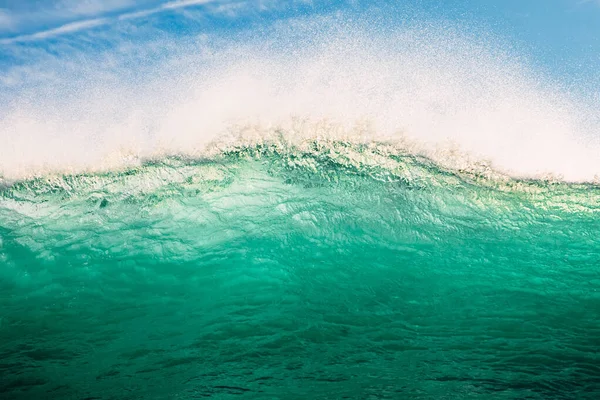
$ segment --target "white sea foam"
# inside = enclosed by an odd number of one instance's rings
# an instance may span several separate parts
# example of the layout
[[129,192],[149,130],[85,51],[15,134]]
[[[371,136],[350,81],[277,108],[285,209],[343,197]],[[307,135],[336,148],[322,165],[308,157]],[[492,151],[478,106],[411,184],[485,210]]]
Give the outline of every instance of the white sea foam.
[[[388,27],[375,32],[368,21],[351,23],[341,17],[288,21],[266,32],[198,42],[169,43],[169,57],[133,81],[126,81],[135,69],[145,64],[148,55],[139,49],[127,67],[114,68],[114,64],[69,64],[62,73],[60,57],[50,66],[52,79],[34,88],[22,89],[0,113],[0,176],[11,180],[39,174],[104,170],[136,164],[145,158],[171,154],[203,156],[212,144],[234,134],[239,141],[255,140],[280,126],[290,140],[341,135],[347,140],[365,141],[376,137],[404,143],[408,140],[417,150],[448,166],[463,168],[473,162],[486,161],[497,170],[521,177],[538,177],[550,174],[568,181],[591,181],[600,175],[599,126],[593,105],[543,77],[513,52],[493,38],[464,33],[455,25],[434,22],[409,24],[400,28]],[[358,124],[370,129],[352,129]]]

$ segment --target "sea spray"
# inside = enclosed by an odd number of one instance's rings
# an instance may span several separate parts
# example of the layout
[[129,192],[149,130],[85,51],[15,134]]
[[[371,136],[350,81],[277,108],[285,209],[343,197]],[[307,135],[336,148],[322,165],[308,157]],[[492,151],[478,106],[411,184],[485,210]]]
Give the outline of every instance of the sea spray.
[[[0,122],[3,145],[0,149],[0,173],[6,180],[55,172],[104,171],[167,155],[202,157],[211,145],[236,126],[258,126],[265,134],[276,128],[294,135],[299,133],[290,126],[298,118],[316,123],[327,120],[349,133],[357,123],[368,123],[372,136],[386,136],[391,142],[410,138],[429,157],[444,165],[451,149],[513,176],[533,178],[551,175],[569,181],[593,181],[600,171],[597,134],[599,124],[588,97],[572,94],[534,69],[517,53],[489,34],[478,36],[450,23],[416,22],[398,26],[381,24],[377,30],[369,29],[366,21],[351,22],[341,16],[298,20],[278,24],[263,32],[244,32],[230,39],[206,36],[168,50],[170,56],[131,84],[119,79],[122,67],[101,72],[89,70],[87,64],[82,65],[84,81],[61,75],[50,82],[22,91]],[[313,138],[328,137],[334,130],[317,130],[313,126],[298,134]],[[57,87],[65,92],[65,96],[55,96]],[[128,66],[143,61],[133,58]],[[348,137],[350,141],[365,139]]]

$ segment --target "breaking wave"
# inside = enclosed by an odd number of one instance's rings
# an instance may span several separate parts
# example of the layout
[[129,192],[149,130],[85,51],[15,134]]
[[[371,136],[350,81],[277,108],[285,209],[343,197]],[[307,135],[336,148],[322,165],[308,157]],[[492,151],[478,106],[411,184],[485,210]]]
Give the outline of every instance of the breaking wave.
[[[134,167],[148,160],[172,156],[207,158],[225,144],[241,145],[269,140],[275,131],[291,143],[306,140],[341,140],[355,144],[382,141],[429,158],[441,166],[456,169],[468,169],[483,163],[495,171],[517,178],[546,178],[576,182],[595,182],[600,171],[598,123],[593,100],[566,88],[533,67],[522,54],[491,35],[443,22],[412,22],[398,26],[379,19],[376,31],[367,20],[354,22],[343,15],[284,21],[260,32],[244,32],[232,38],[204,35],[173,46],[157,41],[150,48],[165,46],[165,54],[150,69],[139,66],[154,54],[137,48],[133,54],[100,54],[87,63],[74,62],[60,67],[37,67],[54,78],[21,89],[2,112],[0,123],[0,175],[7,182],[52,174],[111,171]],[[132,71],[139,67],[139,76],[132,78]]]

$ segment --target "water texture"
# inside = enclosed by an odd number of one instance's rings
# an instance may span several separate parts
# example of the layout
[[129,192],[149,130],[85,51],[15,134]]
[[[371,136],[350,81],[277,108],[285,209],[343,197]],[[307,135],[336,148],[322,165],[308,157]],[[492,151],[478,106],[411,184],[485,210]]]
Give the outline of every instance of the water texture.
[[600,226],[600,189],[597,185],[511,178],[488,170],[448,170],[427,158],[374,141],[361,143],[325,140],[286,146],[270,143],[233,146],[210,158],[165,157],[131,168],[102,173],[47,176],[5,184],[0,193],[0,392],[5,399],[182,399],[205,398],[294,399],[490,399],[597,399],[600,395],[600,251],[597,236]]

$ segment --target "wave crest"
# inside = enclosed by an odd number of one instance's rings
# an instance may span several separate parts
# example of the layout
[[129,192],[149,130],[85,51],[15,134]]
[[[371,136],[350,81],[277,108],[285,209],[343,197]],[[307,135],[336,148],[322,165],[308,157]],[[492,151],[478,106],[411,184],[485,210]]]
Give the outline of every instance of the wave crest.
[[402,26],[379,19],[377,31],[370,27],[370,16],[356,23],[341,16],[287,21],[261,32],[245,32],[231,39],[215,38],[197,43],[169,47],[170,54],[164,64],[134,84],[118,80],[124,71],[89,71],[82,65],[84,81],[72,81],[70,76],[58,74],[65,96],[55,92],[56,81],[47,87],[29,89],[16,98],[0,123],[0,174],[6,181],[56,173],[95,172],[134,167],[144,160],[176,154],[187,158],[209,157],[215,146],[233,133],[240,144],[257,140],[268,140],[274,131],[287,136],[286,141],[337,139],[345,136],[351,144],[385,140],[396,145],[409,143],[419,153],[446,167],[459,170],[485,168],[518,178],[548,178],[570,181],[594,181],[600,172],[597,107],[545,78],[525,63],[521,55],[505,47],[490,35],[477,36],[454,24],[416,21]]

